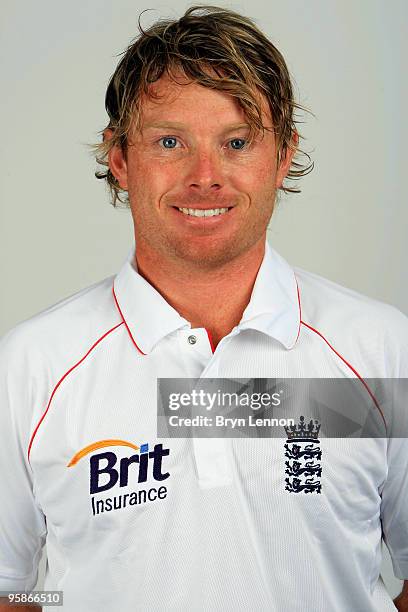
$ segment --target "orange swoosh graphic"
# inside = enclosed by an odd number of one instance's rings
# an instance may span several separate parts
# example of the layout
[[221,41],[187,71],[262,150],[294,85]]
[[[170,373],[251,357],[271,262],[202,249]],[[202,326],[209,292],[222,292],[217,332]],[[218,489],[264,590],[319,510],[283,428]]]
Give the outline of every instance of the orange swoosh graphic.
[[136,450],[140,450],[138,446],[132,443],[119,439],[107,439],[105,440],[101,440],[97,442],[91,444],[85,447],[79,451],[74,455],[70,461],[67,466],[68,467],[75,465],[80,459],[89,453],[97,449],[105,447],[118,445],[123,446],[127,446]]

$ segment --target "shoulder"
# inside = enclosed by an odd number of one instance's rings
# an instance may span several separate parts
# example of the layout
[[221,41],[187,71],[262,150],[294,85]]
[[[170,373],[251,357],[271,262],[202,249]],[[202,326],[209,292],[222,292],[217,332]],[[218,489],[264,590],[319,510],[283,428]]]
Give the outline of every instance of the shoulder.
[[301,310],[302,330],[311,335],[320,334],[336,348],[353,358],[365,369],[364,365],[370,366],[366,375],[395,377],[408,376],[408,317],[395,307],[389,304],[372,298],[313,273],[293,267],[299,288],[299,299]]
[[113,277],[109,277],[64,299],[32,317],[20,323],[3,336],[0,341],[0,353],[3,364],[7,364],[9,370],[13,365],[25,369],[29,368],[36,369],[42,365],[49,371],[55,369],[59,370],[81,355],[94,342],[112,328],[121,323],[121,318],[116,308],[112,294]]
[[2,409],[0,413],[0,428],[11,432],[14,428],[23,448],[29,447],[30,439],[44,414],[55,390],[68,374],[92,352],[93,348],[102,343],[109,343],[124,328],[122,319],[116,307],[112,292],[113,277],[103,280],[66,298],[13,328],[0,341],[0,402]]

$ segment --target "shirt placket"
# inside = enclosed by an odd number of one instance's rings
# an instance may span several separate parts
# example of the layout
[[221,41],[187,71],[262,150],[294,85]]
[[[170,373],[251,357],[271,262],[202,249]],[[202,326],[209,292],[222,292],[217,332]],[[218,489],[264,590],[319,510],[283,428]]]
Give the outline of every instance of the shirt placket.
[[[192,443],[199,487],[204,489],[230,485],[232,477],[228,455],[228,440],[223,437],[209,438],[192,437]],[[195,329],[185,330],[180,331],[180,340],[183,346],[183,350],[188,377],[195,378],[217,378],[219,358],[221,343],[213,355],[208,335],[204,327]],[[224,344],[227,338],[224,338],[222,342]]]

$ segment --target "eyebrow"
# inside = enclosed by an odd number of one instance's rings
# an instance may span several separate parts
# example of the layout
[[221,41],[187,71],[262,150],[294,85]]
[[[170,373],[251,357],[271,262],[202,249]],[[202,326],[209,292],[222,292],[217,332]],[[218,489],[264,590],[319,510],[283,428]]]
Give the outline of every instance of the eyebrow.
[[[183,124],[179,122],[165,121],[159,121],[155,122],[148,122],[141,126],[141,131],[144,131],[148,129],[161,128],[185,129],[188,127]],[[233,124],[226,127],[222,130],[223,133],[227,133],[233,131],[251,127],[246,123],[239,123],[237,124]]]

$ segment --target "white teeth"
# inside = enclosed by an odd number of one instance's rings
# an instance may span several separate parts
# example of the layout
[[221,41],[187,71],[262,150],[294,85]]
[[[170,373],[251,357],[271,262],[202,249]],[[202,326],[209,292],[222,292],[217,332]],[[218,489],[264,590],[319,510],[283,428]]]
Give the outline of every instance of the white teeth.
[[187,215],[199,217],[209,217],[217,215],[223,214],[228,211],[228,208],[206,209],[208,210],[202,209],[196,209],[178,208],[178,210]]

